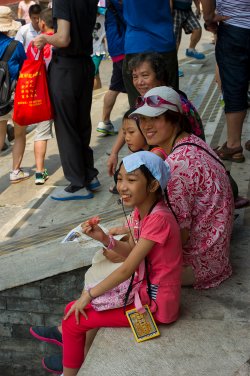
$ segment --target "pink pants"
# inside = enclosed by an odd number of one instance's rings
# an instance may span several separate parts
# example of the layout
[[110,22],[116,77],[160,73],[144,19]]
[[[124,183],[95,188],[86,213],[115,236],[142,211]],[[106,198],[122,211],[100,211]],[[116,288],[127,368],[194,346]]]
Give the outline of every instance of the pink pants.
[[[80,313],[80,321],[79,325],[76,324],[75,313],[71,314],[68,319],[62,321],[63,339],[63,365],[68,368],[80,368],[84,360],[84,350],[87,331],[94,328],[109,327],[128,327],[129,323],[123,308],[119,308],[105,311],[100,311],[98,312],[93,309],[91,305],[87,305],[85,309],[88,319],[87,321]],[[69,312],[68,311],[74,302],[70,302],[66,307],[65,312]],[[126,307],[126,310],[134,308],[134,303]]]

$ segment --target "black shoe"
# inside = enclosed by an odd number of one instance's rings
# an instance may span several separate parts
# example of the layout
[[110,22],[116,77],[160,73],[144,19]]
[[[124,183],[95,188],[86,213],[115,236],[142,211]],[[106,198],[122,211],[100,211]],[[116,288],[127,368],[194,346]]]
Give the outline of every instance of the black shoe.
[[56,326],[54,327],[35,326],[30,328],[30,333],[36,338],[42,341],[55,344],[59,346],[62,346],[62,334],[61,334]]
[[9,147],[5,142],[4,144],[1,151],[4,151],[8,149]]
[[55,354],[57,355],[53,355],[43,358],[42,360],[42,364],[43,368],[50,372],[55,372],[53,373],[62,375],[61,374],[63,371],[62,358],[62,354]]
[[14,132],[14,128],[11,124],[7,124],[7,137],[9,142],[13,141],[15,137]]

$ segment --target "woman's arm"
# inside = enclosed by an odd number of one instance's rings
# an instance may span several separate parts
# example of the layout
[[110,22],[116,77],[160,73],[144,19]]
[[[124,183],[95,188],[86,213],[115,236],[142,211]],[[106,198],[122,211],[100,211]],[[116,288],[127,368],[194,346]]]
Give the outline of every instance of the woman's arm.
[[23,13],[22,9],[20,5],[20,4],[19,2],[18,11],[18,15],[17,15],[19,19],[22,19]]
[[103,295],[107,291],[112,289],[128,279],[138,267],[142,261],[153,247],[155,243],[153,241],[141,238],[138,242],[122,265],[96,286],[87,291],[83,291],[81,296],[73,305],[64,318],[65,320],[75,311],[76,322],[79,323],[79,314],[80,312],[87,320],[87,316],[84,310],[87,304],[89,304],[93,298]]
[[124,137],[122,129],[120,129],[116,140],[113,146],[109,157],[107,162],[108,172],[109,176],[113,176],[115,173],[118,161],[118,156],[119,152],[125,143]]

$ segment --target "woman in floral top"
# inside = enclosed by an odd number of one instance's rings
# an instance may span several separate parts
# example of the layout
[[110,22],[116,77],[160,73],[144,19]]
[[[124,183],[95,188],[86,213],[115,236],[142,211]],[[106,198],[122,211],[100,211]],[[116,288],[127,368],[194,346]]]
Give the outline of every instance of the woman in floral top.
[[229,259],[229,250],[233,219],[233,198],[232,191],[226,171],[222,163],[210,147],[198,137],[190,133],[190,125],[183,113],[179,95],[171,88],[163,86],[149,90],[142,99],[141,106],[131,116],[139,116],[141,129],[149,145],[157,145],[164,149],[168,156],[167,160],[171,169],[171,177],[167,189],[169,202],[176,216],[182,232],[184,265],[182,285],[192,285],[196,288],[208,288],[217,286],[231,275],[232,271]]

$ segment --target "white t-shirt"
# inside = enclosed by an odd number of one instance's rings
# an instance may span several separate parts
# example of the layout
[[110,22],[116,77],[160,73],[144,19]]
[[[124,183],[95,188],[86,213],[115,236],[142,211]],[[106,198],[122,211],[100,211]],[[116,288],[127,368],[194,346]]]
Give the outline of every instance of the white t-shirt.
[[20,1],[18,6],[19,7],[17,8],[22,10],[22,19],[23,19],[28,23],[30,22],[29,11],[30,6],[36,4],[35,1],[30,1],[27,5],[27,3],[24,2],[26,1]]
[[23,45],[26,53],[29,44],[36,36],[40,34],[40,31],[37,31],[33,28],[32,23],[28,23],[28,24],[21,26],[17,33],[15,37],[15,40],[20,41]]
[[105,54],[105,46],[103,42],[103,40],[105,36],[105,24],[104,26],[105,20],[105,16],[103,15],[98,15],[96,19],[95,28],[94,26],[93,35],[93,55],[101,55]]

